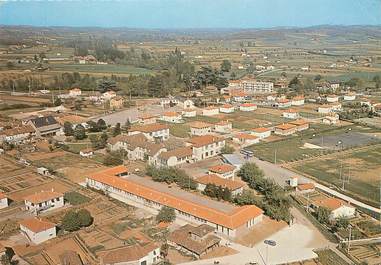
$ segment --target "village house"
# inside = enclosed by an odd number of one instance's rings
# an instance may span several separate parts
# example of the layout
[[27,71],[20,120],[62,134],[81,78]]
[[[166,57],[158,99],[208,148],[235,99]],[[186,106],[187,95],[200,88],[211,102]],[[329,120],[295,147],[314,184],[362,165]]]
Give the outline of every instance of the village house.
[[168,237],[168,244],[178,250],[186,253],[195,257],[199,259],[214,249],[219,247],[221,239],[214,234],[215,229],[211,226],[204,224],[202,224],[196,227],[188,224],[179,228],[171,233]]
[[356,98],[356,93],[354,92],[350,92],[346,94],[345,94],[343,99],[345,100],[343,101],[354,101]]
[[171,123],[181,123],[182,121],[182,115],[180,113],[171,111],[172,112],[166,112],[162,114],[160,119],[163,121]]
[[8,198],[4,193],[0,192],[0,209],[1,209],[5,208],[9,206],[9,200]]
[[335,91],[335,90],[339,89],[340,85],[340,82],[336,81],[333,81],[329,82],[329,85],[331,89]]
[[326,116],[322,118],[322,123],[325,124],[330,125],[334,125],[338,123],[339,121],[339,115],[335,113],[331,113],[331,114]]
[[70,97],[76,97],[81,96],[81,89],[79,88],[72,88],[74,89],[70,89],[69,92]]
[[246,93],[254,94],[259,93],[272,93],[274,89],[274,84],[271,82],[260,81],[253,79],[245,79],[241,81],[240,87],[242,87]]
[[339,101],[339,97],[336,95],[327,95],[326,100],[328,103],[335,103]]
[[253,111],[257,109],[257,105],[253,103],[244,103],[239,106],[240,111],[247,112]]
[[230,96],[232,97],[233,101],[238,102],[242,102],[246,101],[246,96],[247,98],[248,94],[242,90],[237,90],[239,91],[231,91]]
[[115,110],[123,108],[124,104],[124,100],[123,97],[119,96],[115,96],[117,97],[112,97],[109,101],[110,109]]
[[27,124],[31,126],[32,126],[35,131],[37,137],[49,136],[53,136],[61,130],[61,126],[53,116],[48,116],[44,117],[40,117],[34,118],[28,121]]
[[196,109],[192,109],[193,108],[189,109],[184,109],[182,112],[183,117],[189,118],[194,117],[196,117],[197,113]]
[[152,242],[145,245],[134,244],[134,245],[118,247],[113,249],[109,249],[101,252],[101,256],[100,265],[148,265],[157,264],[160,260],[160,247],[156,245],[156,244]]
[[284,111],[283,111],[282,115],[284,118],[291,119],[298,119],[300,116],[298,111],[294,109],[288,109]]
[[240,133],[235,135],[234,135],[232,139],[234,143],[236,143],[244,147],[259,143],[260,138],[254,135],[253,135],[246,133]]
[[221,106],[219,110],[219,112],[224,113],[233,113],[234,111],[234,106],[230,104],[225,104]]
[[283,98],[281,98],[277,100],[278,109],[279,108],[286,108],[291,107],[291,103],[292,104],[290,100]]
[[90,158],[94,155],[94,152],[92,148],[87,148],[80,150],[80,153],[79,153],[81,157]]
[[213,131],[212,130],[213,125],[208,123],[197,121],[196,121],[189,124],[190,128],[191,135],[196,136],[201,136],[209,134]]
[[53,210],[60,208],[64,206],[64,194],[58,192],[52,191],[42,191],[28,196],[24,198],[24,199],[26,210],[31,212],[36,215],[42,212]]
[[25,219],[20,222],[20,228],[21,234],[25,236],[29,242],[36,244],[39,244],[46,241],[56,237],[56,225],[53,223],[36,218],[32,218],[28,219]]
[[111,99],[112,98],[116,97],[117,96],[115,91],[110,90],[105,92],[102,94],[102,99],[107,101]]
[[297,132],[297,126],[287,123],[286,124],[282,124],[275,126],[275,130],[274,133],[279,135],[286,136],[291,135]]
[[292,98],[291,103],[292,106],[301,106],[305,104],[305,100],[304,96],[296,96]]
[[192,162],[192,158],[193,154],[192,148],[188,147],[183,147],[164,152],[162,152],[158,155],[157,164],[157,165],[161,167],[163,166],[168,167],[172,167],[180,165],[185,163],[189,163]]
[[258,127],[260,128],[256,128],[251,130],[251,134],[252,134],[260,138],[260,139],[264,139],[271,136],[271,130],[270,128]]
[[202,109],[202,115],[205,116],[211,116],[218,115],[219,113],[219,109],[218,107],[210,106],[209,107]]
[[157,119],[157,116],[156,115],[146,114],[144,115],[138,116],[137,122],[142,125],[145,125],[152,124],[156,123]]
[[142,133],[149,139],[153,141],[156,140],[160,141],[164,141],[169,139],[169,126],[165,124],[154,123],[154,124],[141,125],[137,126],[132,126],[128,133],[128,135],[132,135]]
[[179,97],[177,97],[177,106],[178,106],[184,109],[193,109],[195,107],[194,103],[191,99]]
[[99,190],[106,191],[109,196],[125,203],[132,205],[143,205],[152,209],[158,211],[164,206],[174,208],[177,217],[185,221],[198,224],[207,224],[213,227],[216,232],[233,238],[245,234],[254,226],[262,221],[264,211],[254,205],[238,206],[217,201],[173,187],[169,187],[165,184],[155,182],[149,178],[145,178],[131,174],[128,177],[122,178],[115,176],[112,169],[105,169],[86,178],[86,184],[90,187]]
[[314,183],[305,183],[301,184],[298,184],[296,187],[296,191],[299,193],[303,194],[313,192],[315,191],[315,187]]
[[309,128],[309,124],[306,120],[302,119],[299,119],[294,121],[288,122],[292,125],[295,125],[297,130],[297,131],[301,131],[306,130]]
[[232,123],[226,120],[222,120],[215,124],[214,125],[214,131],[218,133],[224,134],[229,133],[231,133],[232,129]]
[[225,141],[223,138],[211,135],[206,135],[202,136],[199,136],[193,137],[186,141],[187,145],[192,147],[193,153],[193,159],[196,161],[202,160],[219,155],[220,154],[222,149],[225,145]]
[[204,191],[208,183],[209,184],[213,184],[217,186],[219,186],[223,188],[227,188],[231,193],[233,197],[243,192],[244,183],[230,179],[221,178],[218,176],[214,174],[208,174],[203,176],[196,179],[195,180],[197,183],[197,188],[200,192]]
[[7,129],[0,131],[0,144],[4,142],[11,144],[15,144],[15,145],[27,142],[35,135],[35,131],[32,126],[28,125],[20,127],[19,127],[8,129]]
[[329,215],[330,220],[334,220],[342,217],[347,218],[354,217],[356,212],[356,208],[345,202],[339,199],[335,198],[327,198],[316,201],[312,202],[314,208],[316,209],[320,207],[324,207],[330,211],[330,217]]
[[221,178],[225,179],[229,179],[234,180],[234,179],[236,168],[235,166],[228,164],[221,164],[223,165],[218,165],[210,167],[209,166],[208,173],[209,174],[214,174]]

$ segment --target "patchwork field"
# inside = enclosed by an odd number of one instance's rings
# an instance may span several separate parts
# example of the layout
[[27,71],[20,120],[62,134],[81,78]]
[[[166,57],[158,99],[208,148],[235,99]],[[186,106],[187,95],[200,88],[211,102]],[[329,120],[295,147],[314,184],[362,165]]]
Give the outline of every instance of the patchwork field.
[[317,179],[335,186],[342,188],[344,183],[345,190],[346,190],[366,200],[376,203],[380,200],[379,188],[380,182],[380,177],[379,173],[381,169],[380,156],[381,158],[381,144],[362,148],[358,150],[352,150],[349,152],[333,154],[328,156],[293,164],[292,163],[291,168],[311,176]]

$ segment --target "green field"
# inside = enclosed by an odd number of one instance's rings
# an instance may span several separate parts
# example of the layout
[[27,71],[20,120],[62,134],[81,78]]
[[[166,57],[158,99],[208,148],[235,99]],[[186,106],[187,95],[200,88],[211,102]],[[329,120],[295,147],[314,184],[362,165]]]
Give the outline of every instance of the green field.
[[176,137],[185,138],[189,137],[190,132],[190,128],[189,125],[183,124],[170,124],[169,127],[170,134]]
[[51,64],[51,70],[54,71],[60,71],[81,72],[96,73],[119,74],[148,74],[152,73],[152,71],[147,69],[134,67],[135,66],[122,65],[110,64],[106,65],[86,64],[82,65],[80,64]]
[[375,145],[368,148],[348,152],[343,155],[339,153],[333,157],[322,158],[316,160],[299,163],[292,167],[301,172],[305,173],[317,179],[333,185],[339,188],[342,188],[344,178],[345,184],[345,190],[346,190],[366,200],[374,203],[379,202],[380,197],[379,190],[379,172],[381,169],[380,156],[381,158],[381,145]]

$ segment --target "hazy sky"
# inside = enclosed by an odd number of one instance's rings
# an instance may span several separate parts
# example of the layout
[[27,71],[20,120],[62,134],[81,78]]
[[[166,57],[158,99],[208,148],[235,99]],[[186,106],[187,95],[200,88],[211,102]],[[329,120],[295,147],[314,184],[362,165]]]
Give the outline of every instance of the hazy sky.
[[0,24],[13,25],[58,26],[90,26],[113,27],[158,28],[255,28],[285,26],[306,26],[327,24],[344,25],[358,25],[362,24],[375,25],[381,25],[381,0],[127,0],[111,1],[107,0],[57,1],[8,1],[0,0]]

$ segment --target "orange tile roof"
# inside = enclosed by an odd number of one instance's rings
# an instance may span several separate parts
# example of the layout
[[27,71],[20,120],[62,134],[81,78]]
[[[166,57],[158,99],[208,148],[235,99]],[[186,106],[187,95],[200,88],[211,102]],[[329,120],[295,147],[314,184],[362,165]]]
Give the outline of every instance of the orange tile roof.
[[175,117],[180,116],[180,114],[176,112],[166,112],[162,115],[164,116],[171,117]]
[[4,194],[5,193],[0,192],[0,199],[3,199],[8,197]]
[[222,120],[216,123],[215,124],[215,125],[224,126],[232,124],[232,123],[227,120]]
[[258,128],[256,128],[252,129],[252,131],[260,133],[271,131],[271,129],[270,128],[260,127]]
[[305,184],[300,184],[297,186],[298,190],[302,191],[315,189],[315,187],[314,183],[303,183]]
[[214,143],[220,142],[224,140],[223,138],[211,135],[205,135],[203,136],[198,136],[190,138],[187,142],[192,144],[195,147],[200,147],[208,145]]
[[309,124],[309,122],[303,119],[297,119],[299,120],[291,121],[290,124],[294,125],[299,126],[307,124]]
[[192,148],[188,147],[181,147],[183,148],[178,148],[167,152],[163,152],[159,154],[159,157],[165,160],[168,160],[170,157],[183,158],[192,156],[193,153]]
[[140,116],[137,118],[139,119],[145,120],[150,119],[157,118],[157,116],[152,114],[144,114]]
[[300,95],[301,96],[296,96],[291,99],[293,100],[304,100],[305,99],[304,96]]
[[258,138],[259,137],[249,134],[245,133],[241,133],[234,136],[234,138],[235,138],[247,140],[253,140]]
[[346,206],[350,206],[349,204],[339,199],[335,198],[327,198],[317,201],[315,201],[315,204],[321,207],[323,207],[327,208],[332,211],[337,209],[344,205]]
[[221,174],[233,171],[234,169],[235,171],[235,166],[228,164],[221,164],[223,165],[218,165],[210,167],[208,170],[213,172]]
[[63,195],[62,193],[51,191],[41,191],[41,192],[30,195],[25,197],[24,200],[36,204],[43,202],[45,202],[55,198],[62,197]]
[[31,218],[29,219],[25,219],[20,222],[20,225],[25,227],[29,230],[35,233],[43,232],[56,226],[57,225],[51,222],[45,221],[35,218]]
[[287,130],[295,128],[296,126],[292,124],[286,123],[287,124],[283,124],[275,126],[275,128],[283,130]]
[[240,182],[227,179],[224,179],[214,174],[210,174],[203,176],[196,179],[196,182],[206,185],[207,184],[215,184],[216,186],[220,186],[224,188],[228,188],[228,189],[233,191],[243,187],[245,185],[244,184]]
[[287,113],[297,113],[297,110],[293,109],[288,109],[283,112]]
[[213,110],[217,109],[218,111],[218,107],[213,106],[209,106],[203,109],[206,110]]
[[117,166],[103,170],[104,175],[105,174],[109,174],[115,176],[119,174],[121,174],[127,172],[128,172],[128,168],[127,167],[123,165],[118,165],[120,166]]
[[280,99],[279,98],[278,103],[287,103],[290,101],[287,99]]
[[237,228],[245,224],[249,220],[263,214],[263,210],[254,205],[249,205],[237,207],[231,212],[227,213],[202,205],[201,205],[195,203],[168,193],[159,191],[154,189],[132,181],[114,176],[111,174],[104,174],[104,172],[99,172],[88,178],[133,194],[146,199],[152,201],[168,206],[193,215],[208,221],[214,223],[233,229]]
[[204,122],[198,121],[194,121],[196,122],[193,122],[189,124],[191,128],[195,128],[200,129],[207,128],[212,126],[212,124]]
[[234,106],[230,104],[225,104],[220,107],[222,108],[234,108]]
[[130,262],[138,261],[146,256],[151,252],[156,249],[159,248],[155,243],[150,243],[144,246],[141,246],[137,244],[129,246],[124,246],[117,248],[104,251],[102,251],[104,254],[101,259],[102,259],[102,264],[124,264],[126,263],[131,264]]
[[130,131],[138,131],[147,133],[169,129],[169,126],[165,124],[155,123],[154,124],[150,124],[137,126],[133,126]]
[[244,107],[253,107],[258,106],[256,104],[252,103],[244,103],[239,106]]

